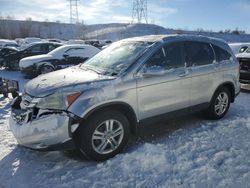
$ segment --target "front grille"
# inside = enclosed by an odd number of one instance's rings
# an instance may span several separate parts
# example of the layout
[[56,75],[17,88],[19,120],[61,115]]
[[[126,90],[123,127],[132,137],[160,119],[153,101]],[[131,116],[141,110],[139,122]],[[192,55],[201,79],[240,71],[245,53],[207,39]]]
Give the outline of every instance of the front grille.
[[241,58],[237,59],[239,60],[240,68],[241,70],[250,71],[250,59]]

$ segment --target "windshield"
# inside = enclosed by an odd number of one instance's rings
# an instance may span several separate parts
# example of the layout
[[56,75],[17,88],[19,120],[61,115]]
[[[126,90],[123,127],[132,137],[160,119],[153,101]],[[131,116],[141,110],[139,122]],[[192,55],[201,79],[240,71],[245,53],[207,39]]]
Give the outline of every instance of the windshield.
[[142,42],[138,42],[132,41],[134,42],[118,42],[113,44],[109,47],[105,49],[89,60],[80,66],[82,68],[90,69],[104,75],[115,76],[120,74],[126,70],[136,59],[140,55],[144,52],[149,45],[149,43]]

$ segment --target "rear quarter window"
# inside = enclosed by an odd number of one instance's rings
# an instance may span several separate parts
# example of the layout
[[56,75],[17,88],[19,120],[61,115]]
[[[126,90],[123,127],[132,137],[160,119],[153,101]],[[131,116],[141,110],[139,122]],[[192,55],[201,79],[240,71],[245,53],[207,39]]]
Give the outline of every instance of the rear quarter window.
[[224,61],[231,60],[232,57],[230,53],[223,49],[215,45],[213,45],[213,48],[215,52],[216,56],[216,61],[219,62]]

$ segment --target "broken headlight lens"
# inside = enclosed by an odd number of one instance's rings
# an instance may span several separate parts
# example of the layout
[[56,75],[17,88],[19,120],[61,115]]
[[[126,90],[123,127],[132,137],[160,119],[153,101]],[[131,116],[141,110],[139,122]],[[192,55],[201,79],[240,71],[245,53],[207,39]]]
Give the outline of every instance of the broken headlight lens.
[[80,95],[82,93],[78,92],[74,92],[70,93],[55,93],[46,97],[40,99],[36,106],[37,108],[46,109],[47,109],[66,110]]

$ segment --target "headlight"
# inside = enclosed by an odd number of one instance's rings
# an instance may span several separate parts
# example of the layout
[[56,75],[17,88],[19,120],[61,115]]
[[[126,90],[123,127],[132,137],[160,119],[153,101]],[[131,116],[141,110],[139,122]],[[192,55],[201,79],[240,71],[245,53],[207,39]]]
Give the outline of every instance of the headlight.
[[81,93],[79,92],[74,92],[72,93],[56,93],[46,97],[40,99],[36,106],[37,107],[43,109],[51,109],[64,110],[66,109],[79,97]]

